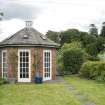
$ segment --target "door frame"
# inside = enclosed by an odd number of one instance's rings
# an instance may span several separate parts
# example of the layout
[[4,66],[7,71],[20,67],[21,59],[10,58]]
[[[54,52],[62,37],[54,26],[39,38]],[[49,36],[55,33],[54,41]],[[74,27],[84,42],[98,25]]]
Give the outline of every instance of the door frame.
[[[18,82],[31,82],[31,50],[29,49],[18,49]],[[22,52],[27,51],[29,54],[29,78],[20,78],[20,54],[21,50]]]
[[[43,81],[51,80],[52,78],[52,50],[43,50]],[[45,56],[44,55],[45,52],[50,52],[50,77],[49,78],[47,77],[48,78],[44,77],[45,70],[44,67],[45,69],[44,65],[45,61],[44,63]]]

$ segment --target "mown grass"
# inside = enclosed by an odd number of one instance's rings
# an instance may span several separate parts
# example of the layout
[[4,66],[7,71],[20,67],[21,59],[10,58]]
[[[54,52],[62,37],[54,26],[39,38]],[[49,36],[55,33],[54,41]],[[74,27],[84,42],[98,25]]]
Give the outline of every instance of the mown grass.
[[94,80],[88,80],[81,78],[73,76],[69,76],[71,77],[64,77],[64,79],[74,86],[77,90],[77,91],[87,97],[89,101],[96,103],[96,105],[105,105],[105,83],[93,81]]
[[79,101],[76,100],[73,95],[69,93],[69,92],[64,86],[64,84],[44,84],[40,85],[30,84],[17,84],[11,85],[7,84],[9,85],[1,85],[0,88],[0,105],[80,105]]

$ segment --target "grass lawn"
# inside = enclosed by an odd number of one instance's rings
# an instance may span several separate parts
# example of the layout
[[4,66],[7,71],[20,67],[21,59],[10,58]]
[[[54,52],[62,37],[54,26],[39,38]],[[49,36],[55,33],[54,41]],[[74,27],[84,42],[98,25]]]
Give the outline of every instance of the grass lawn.
[[17,84],[11,85],[13,84],[9,85],[9,84],[7,85],[1,85],[0,88],[0,105],[80,105],[80,102],[77,100],[75,98],[64,86],[63,84],[44,84],[40,85],[30,84]]
[[95,81],[83,79],[82,79],[78,77],[73,76],[69,77],[65,77],[64,79],[67,81],[75,87],[76,87],[77,90],[82,94],[88,97],[89,100],[95,103],[97,104],[95,105],[105,105],[105,83],[100,83]]

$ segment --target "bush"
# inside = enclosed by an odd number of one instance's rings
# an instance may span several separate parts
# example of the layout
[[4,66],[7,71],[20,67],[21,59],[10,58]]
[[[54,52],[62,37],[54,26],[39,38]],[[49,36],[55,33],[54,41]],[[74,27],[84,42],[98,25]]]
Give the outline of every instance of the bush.
[[100,61],[99,57],[96,56],[96,57],[90,55],[86,53],[85,56],[85,61]]
[[91,62],[93,61],[89,61],[89,62],[84,63],[81,68],[80,73],[83,77],[95,80],[101,81],[105,81],[105,62],[97,61]]
[[64,70],[71,73],[71,74],[75,74],[78,73],[79,69],[80,71],[80,68],[84,61],[84,53],[82,49],[80,48],[70,48],[72,49],[65,50],[63,54],[62,61],[63,59],[64,69]]
[[98,53],[98,49],[96,43],[91,43],[93,44],[89,44],[86,48],[86,52],[92,56],[96,56]]
[[[73,49],[77,49],[77,48],[81,49],[81,43],[79,42],[74,41],[74,42],[68,44],[66,43],[62,46],[58,53],[57,59],[58,65],[58,69],[59,73],[67,74],[67,70],[64,70],[63,56],[63,54],[66,50]],[[69,71],[68,70],[68,72],[69,72]]]
[[5,84],[9,83],[8,82],[6,79],[0,78],[0,85]]

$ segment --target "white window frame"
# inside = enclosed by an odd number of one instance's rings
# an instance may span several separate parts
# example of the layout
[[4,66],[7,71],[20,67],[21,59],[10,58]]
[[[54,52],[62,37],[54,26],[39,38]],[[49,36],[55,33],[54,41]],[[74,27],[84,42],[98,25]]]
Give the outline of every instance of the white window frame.
[[[19,49],[18,52],[18,75],[17,73],[18,77],[18,82],[31,82],[31,50],[29,49]],[[20,78],[20,52],[25,52],[26,50],[29,54],[29,78]]]
[[[50,50],[43,50],[43,81],[50,80],[52,79],[52,51]],[[46,52],[50,53],[50,77],[46,77],[44,76],[45,72],[45,67],[46,69],[45,64],[45,54]]]
[[[2,78],[8,78],[8,72],[7,59],[7,50],[2,50]],[[4,77],[4,72],[4,68],[6,68],[6,72],[5,73],[7,73],[7,77]],[[6,53],[6,58],[5,56],[6,61],[4,62],[3,58],[4,58],[3,55],[3,53]],[[4,67],[4,63],[5,63],[6,63],[6,67]]]

